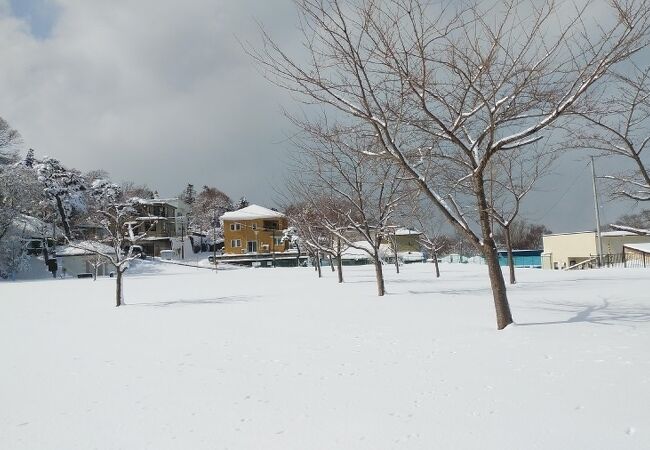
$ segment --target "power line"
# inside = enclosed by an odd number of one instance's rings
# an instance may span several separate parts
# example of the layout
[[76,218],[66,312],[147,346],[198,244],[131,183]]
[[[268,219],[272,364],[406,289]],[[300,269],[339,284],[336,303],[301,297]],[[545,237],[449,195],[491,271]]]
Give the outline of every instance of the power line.
[[544,212],[542,216],[534,220],[539,222],[543,220],[566,196],[568,193],[577,183],[584,176],[585,170],[589,165],[588,162],[583,168],[579,175],[578,175],[557,201],[548,209]]

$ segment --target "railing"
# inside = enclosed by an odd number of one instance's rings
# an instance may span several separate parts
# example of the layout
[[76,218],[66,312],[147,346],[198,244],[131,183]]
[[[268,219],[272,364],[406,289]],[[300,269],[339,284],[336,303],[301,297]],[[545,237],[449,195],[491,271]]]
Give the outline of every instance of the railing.
[[650,256],[646,256],[642,254],[631,254],[619,253],[617,254],[609,254],[601,255],[600,259],[597,255],[590,255],[589,259],[582,261],[567,268],[566,270],[598,268],[645,268],[650,267]]

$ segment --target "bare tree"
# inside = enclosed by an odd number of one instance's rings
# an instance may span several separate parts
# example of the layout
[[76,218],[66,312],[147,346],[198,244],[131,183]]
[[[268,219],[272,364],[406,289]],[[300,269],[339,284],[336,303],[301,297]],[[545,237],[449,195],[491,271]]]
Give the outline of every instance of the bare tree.
[[138,185],[132,181],[126,181],[121,184],[120,189],[122,198],[121,199],[125,201],[131,198],[154,199],[154,192],[151,188],[146,185]]
[[511,232],[512,225],[520,213],[523,200],[533,189],[535,185],[549,170],[558,153],[545,145],[534,144],[525,152],[520,153],[516,152],[502,153],[495,155],[491,161],[488,180],[490,189],[489,202],[492,216],[502,229],[508,257],[509,275],[510,284],[516,284],[515,270]]
[[[571,4],[548,1],[507,0],[475,3],[409,0],[349,2],[341,0],[296,0],[307,58],[304,62],[290,56],[262,29],[263,45],[259,50],[251,46],[246,47],[272,81],[311,102],[330,106],[376,138],[375,155],[393,160],[410,176],[440,213],[482,253],[487,261],[499,330],[513,322],[493,236],[486,174],[493,157],[500,153],[521,152],[568,119],[569,114],[588,104],[581,100],[618,64],[648,45],[650,3],[640,0],[610,0],[613,13],[607,21],[596,24],[590,15],[592,3],[572,10]],[[468,182],[476,216],[470,222],[458,210],[457,183]]]
[[[333,260],[336,261],[338,282],[343,284],[342,256],[347,247],[338,236],[328,230],[333,227],[340,233],[344,233],[347,228],[347,221],[346,212],[351,209],[340,204],[334,205],[335,199],[326,197],[320,192],[311,192],[308,200],[303,199],[299,203],[295,203],[286,208],[286,213],[293,228],[300,238],[300,242],[307,247],[314,253],[318,252],[325,255],[329,258],[331,267],[334,271]],[[289,187],[292,196],[296,199],[307,193],[304,185],[297,187],[289,183]],[[315,205],[319,205],[318,209]],[[327,219],[324,215],[328,215]]]
[[18,132],[9,125],[7,121],[0,117],[0,166],[11,164],[16,162],[18,157],[15,146],[20,140],[20,136]]
[[[289,189],[303,201],[307,202],[313,210],[319,211],[320,226],[327,231],[330,237],[350,248],[354,248],[367,254],[375,266],[378,295],[382,296],[386,293],[383,272],[382,245],[392,216],[403,195],[403,179],[400,175],[401,171],[389,161],[380,159],[371,154],[372,143],[355,131],[344,127],[303,123],[304,136],[293,141],[302,150],[296,159]],[[314,196],[314,192],[321,192],[321,196]],[[321,252],[317,246],[316,253]]]
[[0,116],[0,240],[5,235],[10,225],[16,217],[18,213],[12,193],[13,164],[17,162],[18,158],[17,152],[14,146],[19,141],[19,135],[17,131],[11,128],[7,122]]
[[[513,248],[528,249],[542,249],[543,245],[543,236],[553,232],[543,224],[529,223],[525,218],[521,217],[515,219],[511,222],[509,227],[510,235],[510,240]],[[506,239],[502,228],[494,235],[497,242],[505,243]]]
[[648,160],[644,151],[650,141],[650,66],[642,69],[631,63],[631,67],[626,67],[625,73],[616,74],[613,78],[612,86],[602,104],[585,113],[579,113],[585,122],[577,131],[578,140],[576,146],[584,149],[595,150],[602,156],[616,157],[628,163],[628,167],[624,171],[603,176],[609,182],[612,196],[627,198],[636,201],[650,201],[650,174],[648,170]]
[[443,231],[442,222],[441,218],[433,210],[433,205],[422,198],[421,192],[415,191],[409,198],[409,208],[404,215],[405,217],[419,233],[418,240],[420,244],[430,252],[435,268],[436,278],[440,278],[440,269],[438,259],[438,255],[442,252],[447,251],[450,247],[450,239]]
[[190,227],[200,232],[201,236],[206,232],[211,230],[215,241],[217,236],[222,237],[223,231],[220,226],[219,217],[225,213],[233,209],[233,203],[229,196],[220,190],[214,187],[210,187],[206,185],[202,189],[191,204],[190,215]]
[[156,221],[141,220],[145,211],[140,207],[140,198],[135,198],[124,202],[120,200],[121,194],[119,187],[105,180],[96,180],[91,187],[100,207],[95,212],[95,221],[104,229],[104,236],[88,241],[80,243],[68,240],[68,244],[72,247],[88,251],[102,258],[108,263],[115,268],[116,286],[116,306],[118,307],[124,304],[123,286],[123,276],[132,261],[139,257],[139,253],[134,252],[134,246],[146,238],[148,230],[155,225]]

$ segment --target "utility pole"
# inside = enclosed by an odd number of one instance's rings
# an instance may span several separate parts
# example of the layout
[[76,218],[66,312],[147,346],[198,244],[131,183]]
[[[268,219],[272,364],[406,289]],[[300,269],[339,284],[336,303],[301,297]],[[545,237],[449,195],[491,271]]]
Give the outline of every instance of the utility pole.
[[216,219],[216,211],[213,211],[213,219],[212,223],[213,229],[213,259],[215,274],[217,273],[217,269],[216,248]]
[[275,268],[276,266],[276,258],[275,251],[276,253],[275,246],[275,229],[272,229],[272,267]]
[[181,221],[181,259],[183,260],[185,259],[184,250],[184,236],[185,234],[184,223],[185,222]]
[[595,169],[594,160],[594,156],[591,157],[592,179],[595,211],[596,221],[597,245],[597,249],[598,265],[600,268],[602,265],[602,256],[603,250],[601,230],[600,216],[599,207],[598,194],[597,190]]

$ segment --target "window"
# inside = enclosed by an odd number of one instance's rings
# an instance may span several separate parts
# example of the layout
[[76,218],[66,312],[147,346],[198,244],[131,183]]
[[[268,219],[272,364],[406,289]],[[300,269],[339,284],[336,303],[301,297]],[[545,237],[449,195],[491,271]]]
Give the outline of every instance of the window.
[[257,225],[258,224],[254,223],[252,225],[252,230],[256,230],[257,229]]
[[241,230],[241,224],[239,223],[234,223],[230,224],[230,230],[233,231],[237,231]]
[[275,247],[278,247],[283,245],[283,237],[281,236],[275,236],[274,239],[274,243]]
[[235,248],[237,247],[241,247],[241,240],[239,239],[234,239],[236,240],[231,240],[231,247]]
[[267,230],[275,230],[279,229],[279,225],[277,221],[271,221],[265,220],[263,223],[263,227]]

